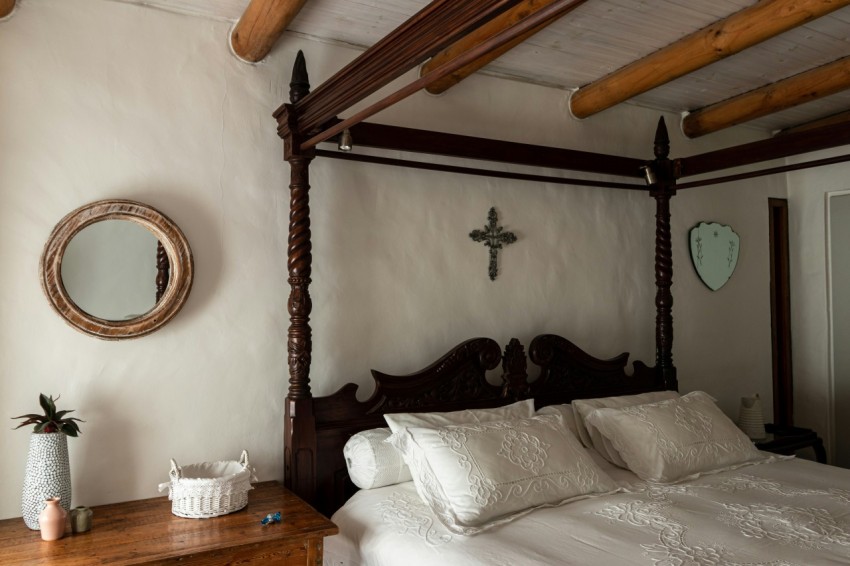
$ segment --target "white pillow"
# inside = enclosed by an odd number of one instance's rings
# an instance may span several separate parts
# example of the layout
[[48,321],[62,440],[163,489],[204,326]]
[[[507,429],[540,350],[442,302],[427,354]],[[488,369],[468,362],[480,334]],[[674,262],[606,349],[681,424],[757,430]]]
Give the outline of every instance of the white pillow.
[[385,442],[392,434],[389,428],[378,428],[360,432],[354,435],[346,442],[343,451],[349,475],[352,481],[360,489],[370,489],[410,481],[412,478],[408,466],[404,463],[401,453],[390,444]]
[[411,427],[432,428],[457,424],[477,423],[486,421],[509,420],[534,416],[534,399],[529,399],[505,406],[488,409],[469,409],[451,412],[403,413],[385,414],[384,417],[392,432],[396,433],[405,428]]
[[621,408],[629,406],[638,405],[676,398],[680,396],[676,391],[660,391],[631,395],[590,399],[574,400],[573,404],[576,423],[577,435],[584,445],[589,448],[593,448],[608,461],[623,468],[627,467],[625,462],[608,439],[603,436],[596,428],[587,424],[587,416],[594,410],[600,408]]
[[716,472],[742,464],[766,459],[743,432],[719,409],[707,393],[696,391],[675,399],[617,409],[609,408],[596,409],[587,416],[587,422],[609,439],[632,471],[645,481],[667,483],[693,478],[703,473]]
[[599,468],[564,424],[561,416],[556,414],[509,421],[488,422],[432,428],[408,428],[392,436],[389,441],[404,453],[418,490],[437,517],[453,533],[471,535],[512,520],[537,508],[560,505],[579,498],[615,492],[619,489],[612,479]]
[[576,418],[574,413],[574,409],[571,404],[558,404],[556,405],[548,405],[536,411],[535,416],[558,414],[562,416],[563,421],[572,434],[578,438],[578,431],[576,425]]

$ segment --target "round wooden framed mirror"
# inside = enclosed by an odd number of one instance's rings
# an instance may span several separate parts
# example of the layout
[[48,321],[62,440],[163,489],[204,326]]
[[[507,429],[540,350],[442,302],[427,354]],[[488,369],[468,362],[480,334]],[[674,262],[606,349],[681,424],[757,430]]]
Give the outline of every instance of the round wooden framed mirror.
[[172,319],[183,306],[191,289],[193,277],[193,257],[187,240],[177,225],[162,213],[149,206],[131,200],[102,200],[81,207],[66,215],[54,228],[44,248],[40,264],[41,285],[52,307],[71,326],[87,334],[111,341],[141,336],[155,331]]

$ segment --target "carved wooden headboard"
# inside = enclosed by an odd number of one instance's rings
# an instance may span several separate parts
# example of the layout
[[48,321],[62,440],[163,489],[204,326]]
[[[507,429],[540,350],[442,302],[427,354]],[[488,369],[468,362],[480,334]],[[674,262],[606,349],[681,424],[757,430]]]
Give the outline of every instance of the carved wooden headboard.
[[[529,382],[526,358],[522,345],[514,338],[503,351],[495,341],[488,338],[477,338],[465,341],[422,370],[403,376],[393,376],[372,370],[376,389],[368,400],[361,402],[356,399],[357,385],[348,384],[330,396],[312,398],[315,446],[314,498],[308,499],[318,510],[330,516],[356,489],[349,479],[343,455],[343,446],[352,435],[363,430],[385,426],[384,413],[446,411],[501,406],[521,399],[534,398],[537,408],[550,404],[570,402],[575,399],[635,393],[676,387],[676,383],[664,383],[655,371],[640,362],[635,362],[633,375],[626,375],[627,353],[608,360],[601,360],[588,354],[564,338],[553,335],[540,335],[531,342],[529,357],[540,369],[539,378]],[[489,383],[485,374],[502,364],[501,384],[496,385]],[[302,479],[293,477],[296,484]]]

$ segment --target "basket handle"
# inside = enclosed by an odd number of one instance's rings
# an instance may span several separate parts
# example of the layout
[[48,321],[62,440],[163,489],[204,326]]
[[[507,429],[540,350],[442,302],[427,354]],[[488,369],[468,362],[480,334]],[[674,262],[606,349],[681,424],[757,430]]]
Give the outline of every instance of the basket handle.
[[255,474],[255,470],[250,466],[249,462],[248,451],[243,449],[239,460],[239,464],[243,466],[243,470],[250,471],[250,478],[249,482],[257,482],[258,480]]
[[178,480],[182,478],[182,468],[178,466],[175,460],[172,459],[170,460],[171,468],[169,475],[173,480]]

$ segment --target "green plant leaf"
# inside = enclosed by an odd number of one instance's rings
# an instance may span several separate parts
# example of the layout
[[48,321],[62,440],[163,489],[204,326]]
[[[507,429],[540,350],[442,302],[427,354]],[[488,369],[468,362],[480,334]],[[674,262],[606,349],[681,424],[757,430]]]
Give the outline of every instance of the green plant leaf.
[[69,436],[74,437],[78,437],[79,429],[75,423],[68,422],[62,425],[60,431]]
[[19,429],[19,428],[30,425],[39,423],[41,421],[37,419],[29,419],[24,422],[13,428],[13,430]]
[[27,419],[15,428],[19,428],[29,425],[35,425],[33,432],[38,433],[46,433],[61,432],[69,436],[77,436],[80,432],[79,426],[73,421],[82,422],[86,422],[78,418],[65,416],[75,411],[71,410],[56,411],[56,402],[60,397],[47,396],[43,394],[39,394],[39,403],[44,411],[44,415],[32,414],[21,415],[12,419]]
[[19,416],[15,417],[12,417],[12,419],[28,418],[29,419],[44,419],[44,415],[32,414],[28,414]]
[[46,416],[51,419],[54,417],[56,411],[55,402],[52,396],[48,397],[43,394],[39,394],[39,401],[41,406],[44,411]]

